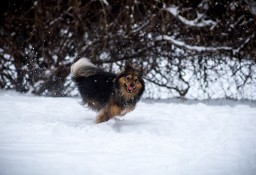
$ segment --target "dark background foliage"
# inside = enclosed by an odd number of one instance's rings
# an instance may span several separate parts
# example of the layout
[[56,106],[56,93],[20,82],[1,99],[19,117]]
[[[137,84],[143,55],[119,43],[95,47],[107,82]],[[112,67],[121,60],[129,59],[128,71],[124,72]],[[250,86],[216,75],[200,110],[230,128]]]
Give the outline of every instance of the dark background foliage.
[[[176,0],[150,0],[146,1],[120,0],[71,0],[66,1],[60,0],[53,1],[33,0],[11,0],[1,1],[0,20],[0,89],[14,89],[20,92],[31,92],[38,95],[61,96],[69,95],[74,87],[71,82],[69,69],[71,64],[81,57],[86,57],[99,66],[112,71],[123,66],[123,60],[129,60],[139,67],[143,67],[145,76],[148,83],[167,89],[176,96],[184,97],[193,88],[194,79],[198,81],[203,92],[211,98],[208,87],[219,77],[226,74],[220,65],[228,65],[232,74],[231,76],[234,80],[237,93],[248,84],[255,83],[254,71],[256,60],[256,3],[252,0],[237,0],[231,1],[215,0]],[[187,71],[192,72],[189,79],[186,75]],[[234,98],[233,96],[226,93],[226,97]]]

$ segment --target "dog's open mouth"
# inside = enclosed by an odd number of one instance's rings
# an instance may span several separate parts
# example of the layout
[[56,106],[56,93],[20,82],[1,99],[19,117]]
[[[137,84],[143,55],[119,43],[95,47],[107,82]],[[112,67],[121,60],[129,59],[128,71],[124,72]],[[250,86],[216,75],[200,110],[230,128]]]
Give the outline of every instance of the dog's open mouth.
[[135,86],[131,84],[132,85],[129,85],[125,84],[126,88],[128,93],[131,93],[135,88]]

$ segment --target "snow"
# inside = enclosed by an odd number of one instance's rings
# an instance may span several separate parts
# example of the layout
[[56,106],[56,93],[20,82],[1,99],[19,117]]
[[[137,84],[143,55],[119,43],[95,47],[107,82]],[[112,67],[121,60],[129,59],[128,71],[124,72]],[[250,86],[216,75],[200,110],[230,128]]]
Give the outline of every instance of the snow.
[[192,50],[199,52],[208,51],[216,51],[221,50],[228,51],[232,51],[233,55],[235,55],[239,53],[241,49],[243,49],[247,43],[248,44],[253,38],[254,40],[255,34],[253,34],[245,40],[239,47],[235,48],[234,48],[227,46],[212,47],[210,46],[207,47],[203,46],[197,46],[189,45],[182,41],[177,40],[172,36],[165,35],[161,35],[156,37],[156,41],[160,41],[163,40],[168,41],[175,45],[180,47],[184,47],[185,49]]
[[178,46],[183,47],[189,50],[192,50],[200,52],[205,51],[209,51],[226,50],[232,50],[232,47],[224,46],[217,47],[213,47],[197,46],[192,46],[187,44],[182,41],[177,40],[175,39],[171,36],[165,35],[160,35],[162,36],[157,36],[156,39],[158,41],[164,40],[169,41],[175,45]]
[[107,0],[103,0],[104,4],[107,6],[109,6],[109,4]]
[[197,18],[196,18],[193,20],[189,20],[185,18],[184,17],[179,15],[179,10],[177,6],[171,6],[167,8],[164,9],[171,13],[174,17],[176,17],[184,24],[190,26],[197,27],[201,27],[210,26],[214,27],[216,26],[216,22],[211,20],[205,20],[206,15],[204,14],[197,13]]
[[255,34],[252,34],[251,36],[244,41],[245,42],[241,44],[241,46],[236,49],[233,49],[232,51],[233,55],[234,55],[240,52],[240,50],[244,48],[246,44],[247,45],[255,36]]
[[188,175],[224,175],[228,174],[237,175],[251,175],[256,173],[256,104],[248,102],[240,102],[223,100],[207,101],[188,101],[174,100],[156,101],[142,100],[134,111],[119,119],[113,120],[100,124],[94,124],[95,113],[80,105],[78,98],[61,98],[37,97],[30,95],[22,95],[0,90],[0,175],[91,175],[112,174],[132,175],[136,174],[155,175]]

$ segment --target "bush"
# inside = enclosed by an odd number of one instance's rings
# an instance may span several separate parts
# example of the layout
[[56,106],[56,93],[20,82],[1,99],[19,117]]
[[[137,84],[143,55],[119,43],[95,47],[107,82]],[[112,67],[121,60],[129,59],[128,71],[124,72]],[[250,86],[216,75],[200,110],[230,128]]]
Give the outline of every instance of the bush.
[[106,0],[70,1],[14,0],[1,4],[0,47],[0,89],[14,89],[20,92],[31,92],[38,95],[61,96],[69,95],[74,88],[70,78],[69,67],[73,62],[81,57],[86,57],[99,66],[111,71],[122,68],[124,60],[129,60],[139,67],[143,67],[148,87],[146,97],[155,97],[159,89],[165,89],[167,97],[176,96],[182,97],[205,98],[227,97],[232,98],[245,98],[254,99],[256,50],[255,11],[254,1],[215,1],[211,0],[187,1],[158,1],[154,0],[142,1],[120,0],[122,1]]

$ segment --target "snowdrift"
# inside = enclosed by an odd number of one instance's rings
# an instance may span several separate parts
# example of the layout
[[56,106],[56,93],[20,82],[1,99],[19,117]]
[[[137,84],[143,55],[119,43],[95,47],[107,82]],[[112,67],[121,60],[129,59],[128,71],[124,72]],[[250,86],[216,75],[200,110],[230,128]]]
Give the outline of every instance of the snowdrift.
[[229,174],[236,175],[253,175],[256,171],[256,105],[252,103],[244,103],[224,100],[205,102],[188,101],[182,102],[177,100],[165,101],[141,101],[134,111],[121,118],[96,125],[94,121],[96,114],[80,105],[78,98],[60,98],[38,97],[5,92],[0,92],[0,175],[102,175],[112,174],[132,175],[136,174],[155,175],[168,175],[172,174],[183,175],[225,175]]

